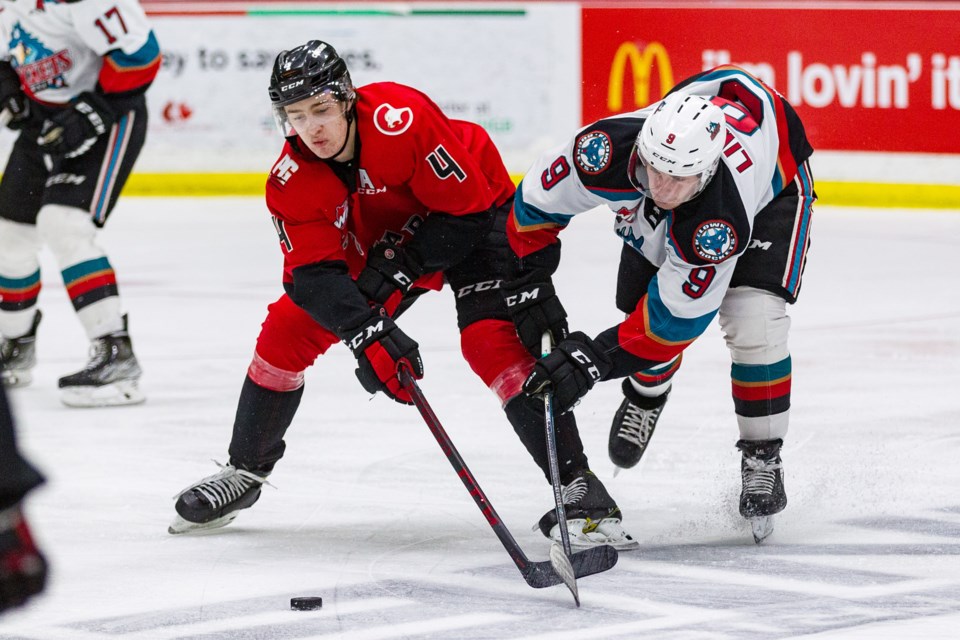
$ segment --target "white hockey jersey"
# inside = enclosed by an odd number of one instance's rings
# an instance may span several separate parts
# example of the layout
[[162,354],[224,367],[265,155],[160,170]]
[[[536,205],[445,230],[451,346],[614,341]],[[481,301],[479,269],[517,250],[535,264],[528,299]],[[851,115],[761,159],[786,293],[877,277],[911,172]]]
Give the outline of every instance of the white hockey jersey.
[[630,183],[627,169],[635,139],[652,107],[604,119],[580,129],[572,140],[541,155],[519,186],[508,230],[511,246],[521,261],[557,242],[557,234],[575,216],[604,204],[615,213],[614,229],[621,239],[659,269],[637,309],[616,329],[619,347],[649,362],[666,362],[678,354],[704,331],[718,310],[730,282],[738,258],[749,244],[754,217],[796,177],[798,168],[812,152],[796,114],[780,95],[746,72],[736,67],[721,67],[696,75],[675,88],[674,92],[706,96],[723,109],[726,117],[726,140],[718,172],[700,196],[671,210],[661,210]]
[[92,91],[99,84],[103,93],[123,93],[145,89],[155,77],[160,65],[159,46],[147,20],[144,10],[136,0],[2,0],[0,4],[0,59],[9,62],[20,77],[22,87],[30,97],[42,103],[63,104],[85,91]]

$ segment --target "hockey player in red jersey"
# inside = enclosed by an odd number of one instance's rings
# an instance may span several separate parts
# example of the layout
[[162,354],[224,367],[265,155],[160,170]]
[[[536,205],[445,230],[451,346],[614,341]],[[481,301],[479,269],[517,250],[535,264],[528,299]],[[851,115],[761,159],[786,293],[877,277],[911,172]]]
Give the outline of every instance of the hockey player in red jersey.
[[[787,430],[790,401],[791,362],[786,340],[790,322],[784,307],[796,301],[809,242],[809,228],[815,194],[807,160],[812,152],[797,114],[783,97],[740,68],[722,67],[695,76],[680,84],[663,100],[645,109],[600,120],[578,131],[571,141],[542,155],[520,185],[508,229],[511,245],[526,267],[518,280],[505,286],[519,291],[552,290],[550,278],[560,259],[557,235],[575,215],[605,204],[615,213],[615,232],[623,239],[616,305],[627,314],[626,320],[592,338],[580,332],[571,334],[551,355],[538,362],[524,387],[529,394],[552,388],[558,410],[573,406],[597,381],[623,377],[624,400],[615,416],[609,438],[609,456],[619,467],[631,467],[639,462],[663,408],[682,353],[717,315],[732,357],[732,385],[742,453],[741,514],[752,520],[758,541],[770,533],[771,516],[786,507],[780,449]],[[534,336],[563,316],[554,295],[536,302],[545,310],[529,331]]]
[[9,388],[29,384],[35,362],[35,340],[42,313],[36,308],[41,285],[39,255],[41,244],[48,246],[58,262],[68,296],[91,343],[90,360],[81,371],[59,378],[62,401],[71,406],[129,405],[145,400],[138,386],[141,371],[133,350],[118,292],[117,277],[106,254],[96,241],[97,230],[105,225],[146,139],[147,112],[144,94],[160,68],[160,49],[141,6],[134,0],[85,0],[81,2],[39,2],[35,0],[2,0],[0,6],[0,110],[9,128],[19,131],[0,183],[0,354],[2,383]]
[[[318,40],[279,54],[271,76],[270,97],[286,142],[266,184],[266,197],[284,256],[284,294],[270,306],[241,392],[227,464],[217,473],[190,486],[178,496],[171,534],[224,526],[259,499],[261,487],[284,452],[284,434],[293,419],[304,389],[304,370],[336,342],[344,342],[357,359],[356,374],[364,388],[410,405],[411,399],[398,380],[398,367],[405,364],[419,380],[425,373],[418,345],[395,321],[420,295],[447,282],[455,295],[463,355],[473,370],[500,399],[507,417],[532,457],[548,477],[542,403],[520,392],[535,360],[519,341],[498,284],[512,277],[515,266],[506,239],[505,225],[515,188],[489,135],[476,124],[448,119],[425,94],[397,83],[377,83],[354,89],[346,65],[332,46]],[[619,509],[589,469],[572,413],[557,421],[562,480],[583,487],[580,512],[571,505],[568,516],[581,519],[581,544],[611,543],[623,547],[635,544],[621,527]],[[550,535],[548,515],[540,526]]]

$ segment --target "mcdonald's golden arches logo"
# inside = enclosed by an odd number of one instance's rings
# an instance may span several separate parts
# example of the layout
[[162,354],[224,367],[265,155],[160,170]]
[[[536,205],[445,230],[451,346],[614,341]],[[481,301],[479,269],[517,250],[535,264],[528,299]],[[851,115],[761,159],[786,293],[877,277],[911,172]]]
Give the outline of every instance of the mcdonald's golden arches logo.
[[645,46],[642,53],[634,42],[624,42],[618,48],[613,58],[609,77],[607,106],[610,111],[618,112],[623,110],[624,80],[628,64],[631,69],[635,108],[641,108],[650,104],[650,84],[654,59],[656,63],[660,81],[661,97],[674,86],[672,69],[668,54],[664,46],[658,42],[651,42]]

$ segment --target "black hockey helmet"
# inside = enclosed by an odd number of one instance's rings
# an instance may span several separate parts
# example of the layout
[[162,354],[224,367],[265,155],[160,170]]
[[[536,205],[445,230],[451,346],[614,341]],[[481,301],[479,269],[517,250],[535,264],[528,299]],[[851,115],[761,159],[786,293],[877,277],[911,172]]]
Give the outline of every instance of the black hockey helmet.
[[305,44],[290,50],[281,52],[276,58],[271,75],[269,90],[271,103],[275,106],[283,106],[291,104],[328,90],[338,101],[346,102],[355,98],[355,90],[345,61],[339,56],[334,47],[320,40],[311,40]]
[[311,40],[305,44],[279,54],[275,61],[271,75],[269,93],[277,126],[285,137],[296,135],[288,120],[285,107],[312,97],[320,101],[333,100],[342,104],[342,109],[337,113],[346,115],[348,122],[352,117],[352,107],[356,97],[356,92],[345,61],[339,56],[334,47],[320,40]]

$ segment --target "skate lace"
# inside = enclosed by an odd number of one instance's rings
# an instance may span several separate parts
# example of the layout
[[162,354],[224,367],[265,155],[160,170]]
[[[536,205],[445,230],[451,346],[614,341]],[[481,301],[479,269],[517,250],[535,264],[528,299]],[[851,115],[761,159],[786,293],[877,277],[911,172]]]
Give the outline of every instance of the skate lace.
[[628,402],[622,423],[617,436],[640,447],[647,443],[654,428],[661,408],[647,410]]
[[190,490],[195,490],[213,506],[218,508],[238,498],[248,489],[256,484],[263,484],[276,488],[263,477],[248,471],[241,469],[212,460],[221,470],[181,490],[174,498],[175,499]]
[[588,485],[585,479],[581,477],[579,477],[569,484],[569,485],[562,487],[562,500],[564,504],[576,504],[585,496],[588,491]]
[[742,473],[744,491],[747,493],[773,495],[777,469],[782,469],[782,463],[776,459],[768,460],[752,457],[746,457],[743,462],[746,466]]
[[95,370],[108,360],[111,350],[107,340],[103,339],[98,339],[91,343],[88,353],[89,361],[82,371],[91,371]]

